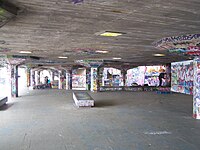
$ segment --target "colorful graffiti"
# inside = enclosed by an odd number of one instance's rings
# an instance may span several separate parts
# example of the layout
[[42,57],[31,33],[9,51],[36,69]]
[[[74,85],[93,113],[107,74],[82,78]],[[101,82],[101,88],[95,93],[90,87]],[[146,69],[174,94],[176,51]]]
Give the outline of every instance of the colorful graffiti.
[[200,86],[200,60],[199,58],[195,58],[194,61],[194,88],[193,93],[194,91],[193,96],[193,117],[197,119],[200,119],[200,90],[199,92]]
[[127,75],[126,86],[133,86],[144,85],[145,73],[145,66],[141,66],[136,68],[130,69],[127,71]]
[[192,95],[193,93],[193,71],[194,73],[193,66],[193,61],[185,61],[181,62],[176,62],[171,64],[171,90],[175,92],[188,94]]
[[98,73],[96,72],[98,72],[97,68],[91,68],[91,78],[92,76],[91,81],[91,91],[97,91],[98,89]]
[[199,46],[200,40],[200,34],[192,34],[188,35],[183,35],[179,36],[167,37],[160,40],[154,43],[152,44],[154,44],[156,48],[163,50],[170,49],[185,48],[191,46]]
[[126,85],[129,86],[142,86],[146,85],[151,86],[159,86],[159,75],[161,72],[165,72],[165,78],[162,79],[162,83],[161,86],[170,86],[170,77],[168,69],[170,67],[166,66],[139,66],[139,67],[131,69],[130,68],[127,72],[127,76]]
[[109,87],[114,86],[123,86],[123,76],[121,70],[114,68],[104,68],[102,78],[102,82],[103,84],[101,85],[106,86],[111,86]]
[[76,69],[73,69],[72,72],[72,88],[75,89],[86,89],[86,69],[84,68],[80,68]]
[[161,50],[167,50],[171,53],[181,54],[185,55],[194,56],[199,56],[200,54],[200,34],[190,34],[192,35],[188,35],[176,36],[164,38],[155,43],[154,42],[155,47]]
[[72,0],[73,3],[76,4],[84,2],[84,0]]

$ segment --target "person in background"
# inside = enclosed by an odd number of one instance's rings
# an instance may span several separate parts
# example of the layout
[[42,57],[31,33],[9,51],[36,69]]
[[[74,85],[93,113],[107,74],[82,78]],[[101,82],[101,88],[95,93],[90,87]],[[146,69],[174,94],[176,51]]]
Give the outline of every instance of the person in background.
[[45,79],[45,84],[48,84],[48,76],[46,76]]
[[163,69],[162,71],[159,75],[158,78],[159,76],[159,86],[162,86],[162,80],[165,79],[165,74]]

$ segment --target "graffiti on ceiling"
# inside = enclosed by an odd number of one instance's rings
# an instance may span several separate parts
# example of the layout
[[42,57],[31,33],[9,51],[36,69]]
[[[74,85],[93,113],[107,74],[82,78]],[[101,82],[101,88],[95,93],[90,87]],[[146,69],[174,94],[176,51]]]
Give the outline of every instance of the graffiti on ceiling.
[[103,60],[99,59],[95,59],[97,60],[76,60],[75,63],[79,64],[86,67],[96,67],[96,68],[102,65],[103,64]]
[[85,1],[83,0],[72,0],[73,5],[74,4],[83,3]]
[[173,53],[181,54],[185,55],[198,56],[200,55],[200,34],[191,34],[189,35],[175,36],[171,37],[167,37],[160,40],[154,43],[153,43],[157,49],[164,50],[168,50],[168,52]]

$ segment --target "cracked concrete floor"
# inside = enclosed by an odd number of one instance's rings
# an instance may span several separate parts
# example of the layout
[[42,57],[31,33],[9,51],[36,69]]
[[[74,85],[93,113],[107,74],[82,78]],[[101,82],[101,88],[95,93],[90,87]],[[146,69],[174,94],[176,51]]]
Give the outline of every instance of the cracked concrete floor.
[[14,99],[0,110],[0,149],[3,150],[199,150],[200,145],[199,141],[200,137],[200,121],[192,118],[192,96],[179,94],[157,94],[154,92],[112,92],[90,93],[95,100],[95,107],[91,108],[75,108],[72,98],[72,91],[58,90],[35,90]]

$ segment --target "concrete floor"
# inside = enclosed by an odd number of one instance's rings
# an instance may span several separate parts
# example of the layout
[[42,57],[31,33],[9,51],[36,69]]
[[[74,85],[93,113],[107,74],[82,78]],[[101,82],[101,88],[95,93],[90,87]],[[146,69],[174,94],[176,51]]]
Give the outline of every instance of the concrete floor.
[[14,100],[0,110],[0,150],[200,150],[200,121],[192,118],[192,96],[177,94],[171,94],[161,95],[154,92],[112,92],[90,93],[95,100],[96,107],[90,108],[76,108],[73,103],[71,91],[47,90],[35,90]]

